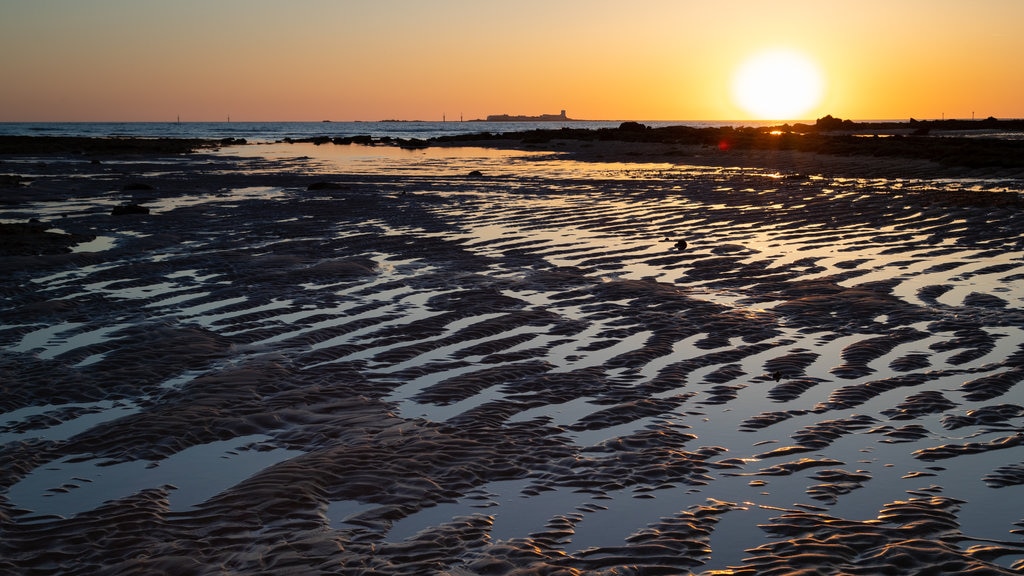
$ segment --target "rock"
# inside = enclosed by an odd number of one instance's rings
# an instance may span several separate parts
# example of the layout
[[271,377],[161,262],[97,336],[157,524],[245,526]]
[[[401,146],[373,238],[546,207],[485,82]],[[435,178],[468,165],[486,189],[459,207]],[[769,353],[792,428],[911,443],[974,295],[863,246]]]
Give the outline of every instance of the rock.
[[470,172],[469,172],[468,176],[470,177],[477,178],[483,177],[482,171],[478,170],[474,170]]
[[641,131],[645,131],[647,128],[647,126],[641,123],[633,121],[627,121],[620,124],[618,129],[621,131],[636,132]]
[[331,140],[334,144],[341,145],[359,144],[368,145],[374,144],[372,136],[368,135],[356,135],[358,136],[340,137],[336,137]]
[[975,306],[989,308],[1005,308],[1009,303],[1005,300],[997,296],[991,294],[975,292],[972,292],[964,298],[963,304],[966,306]]
[[112,210],[111,215],[115,216],[137,214],[150,214],[150,209],[136,204],[124,204],[119,206],[115,206]]

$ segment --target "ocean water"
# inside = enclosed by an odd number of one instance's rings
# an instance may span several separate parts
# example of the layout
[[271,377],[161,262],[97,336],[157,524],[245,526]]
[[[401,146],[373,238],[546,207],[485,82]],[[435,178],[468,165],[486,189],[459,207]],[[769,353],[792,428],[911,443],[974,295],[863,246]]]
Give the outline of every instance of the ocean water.
[[[422,139],[463,134],[517,132],[538,129],[556,129],[564,127],[584,129],[613,128],[622,124],[621,120],[609,121],[521,122],[450,121],[446,122],[406,121],[354,122],[53,122],[26,122],[0,123],[0,136],[17,135],[103,137],[113,136],[134,137],[219,139],[226,138],[243,138],[251,142],[275,142],[285,138],[336,137],[367,135],[377,138],[385,137]],[[679,125],[698,127],[737,126],[755,126],[772,124],[768,122],[734,121],[640,121],[645,125],[656,127]]]

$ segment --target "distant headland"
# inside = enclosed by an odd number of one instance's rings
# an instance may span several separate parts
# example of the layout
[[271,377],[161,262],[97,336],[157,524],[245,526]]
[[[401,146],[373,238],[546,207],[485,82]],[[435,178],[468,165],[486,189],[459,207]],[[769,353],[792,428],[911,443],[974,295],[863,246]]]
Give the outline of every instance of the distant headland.
[[565,110],[561,110],[559,114],[542,114],[537,116],[501,114],[488,116],[484,119],[470,120],[473,121],[500,122],[526,122],[549,121],[573,121],[574,119],[567,117]]

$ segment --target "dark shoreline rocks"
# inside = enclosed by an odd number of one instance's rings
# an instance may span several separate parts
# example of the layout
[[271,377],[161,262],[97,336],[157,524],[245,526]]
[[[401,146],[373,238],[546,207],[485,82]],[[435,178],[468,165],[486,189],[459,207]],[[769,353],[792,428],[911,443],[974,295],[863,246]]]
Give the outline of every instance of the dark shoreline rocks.
[[[544,148],[557,142],[574,141],[579,143],[622,142],[704,147],[726,153],[733,151],[794,151],[836,156],[859,156],[930,161],[944,167],[1024,169],[1024,140],[985,137],[984,131],[1024,132],[1024,120],[917,120],[912,118],[907,122],[854,122],[829,116],[818,119],[814,124],[800,123],[758,127],[695,127],[683,125],[652,127],[633,121],[624,122],[615,128],[549,128],[499,133],[485,132],[436,137],[424,140],[356,135],[333,137],[327,135],[304,138],[285,138],[280,142],[346,145],[387,145],[408,148],[423,148],[431,146],[503,146]],[[227,138],[219,140],[160,138],[109,137],[0,136],[0,154],[16,155],[27,154],[186,154],[215,147],[248,144],[245,139]]]
[[[518,132],[457,135],[432,138],[430,142],[436,145],[480,144],[484,142],[505,142],[539,146],[558,141],[610,142],[614,141],[703,147],[715,149],[721,152],[752,150],[805,152],[839,156],[891,157],[931,161],[943,166],[960,166],[970,168],[1024,168],[1024,140],[1013,140],[996,138],[930,135],[932,130],[965,130],[958,121],[913,121],[909,124],[895,123],[856,123],[840,120],[838,127],[822,118],[817,125],[798,124],[766,127],[698,127],[682,126],[650,127],[634,122],[625,122],[617,128],[583,129],[579,128],[541,129]],[[1004,131],[1024,131],[1024,121],[981,121],[973,130],[991,130],[997,125]]]
[[202,139],[112,137],[97,138],[89,137],[18,136],[0,136],[0,154],[14,155],[33,154],[81,154],[90,155],[113,154],[185,154],[224,145],[245,144],[245,139],[206,140]]
[[393,145],[405,148],[422,148],[430,146],[505,146],[544,149],[558,142],[572,141],[585,143],[624,142],[706,147],[725,153],[732,151],[795,151],[837,156],[857,156],[895,158],[930,161],[945,167],[1024,169],[1024,140],[985,137],[984,132],[1024,132],[1024,120],[917,120],[912,118],[907,122],[854,122],[829,116],[818,119],[814,124],[799,123],[757,127],[695,127],[683,125],[652,127],[633,121],[622,122],[617,128],[580,128],[564,127],[505,132],[484,132],[435,137],[428,139],[374,138],[368,135],[337,137],[321,136],[297,139],[285,138],[284,143]]

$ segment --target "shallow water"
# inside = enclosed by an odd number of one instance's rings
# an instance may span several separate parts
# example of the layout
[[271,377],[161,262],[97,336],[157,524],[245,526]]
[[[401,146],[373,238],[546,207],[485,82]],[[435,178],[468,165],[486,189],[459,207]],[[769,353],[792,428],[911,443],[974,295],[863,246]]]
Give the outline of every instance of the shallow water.
[[98,467],[95,462],[62,460],[38,469],[10,489],[7,496],[12,504],[29,509],[42,516],[55,515],[67,517],[95,508],[103,503],[125,497],[145,488],[173,485],[174,489],[170,499],[172,511],[186,510],[247,478],[256,472],[276,463],[297,455],[298,451],[278,450],[263,451],[247,450],[238,451],[239,447],[264,441],[268,438],[258,434],[188,448],[160,462],[155,466],[139,462],[128,462]]
[[[6,289],[0,333],[8,394],[0,411],[0,455],[26,467],[0,476],[2,511],[31,510],[2,520],[22,540],[27,524],[60,533],[88,515],[146,505],[182,543],[193,530],[239,531],[263,547],[275,526],[288,525],[292,538],[331,538],[345,550],[339,559],[398,573],[466,566],[521,550],[544,550],[531,561],[590,569],[647,562],[641,542],[710,547],[710,553],[675,551],[679,570],[733,569],[764,561],[754,546],[787,540],[758,526],[804,509],[877,526],[903,526],[915,536],[971,544],[984,538],[1008,543],[1002,567],[1024,559],[1019,527],[1024,482],[993,488],[984,479],[1001,466],[1024,461],[1024,393],[1018,382],[1024,348],[1024,261],[1019,210],[923,203],[917,195],[987,185],[979,182],[779,177],[774,171],[663,164],[578,162],[540,154],[472,149],[412,151],[380,147],[269,145],[221,152],[248,155],[229,171],[217,167],[219,193],[155,190],[151,217],[113,221],[104,215],[110,195],[76,199],[80,222],[109,227],[117,243],[73,261],[19,270]],[[912,526],[913,514],[881,523],[880,510],[931,486],[934,494],[961,500],[953,533]],[[440,564],[419,564],[401,550],[429,550],[444,533],[473,542],[480,521],[488,543],[454,546]],[[136,504],[129,497],[173,484],[164,503]],[[954,421],[999,405],[1004,415],[954,427]],[[301,167],[292,183],[268,180],[274,166]],[[241,550],[233,544],[200,552],[210,563]],[[19,205],[16,213],[55,214],[55,206]],[[302,182],[337,181],[340,187],[313,193]],[[863,479],[846,484],[827,480],[843,470]],[[887,531],[884,539],[897,548],[904,543]]]

